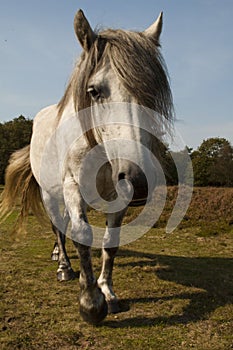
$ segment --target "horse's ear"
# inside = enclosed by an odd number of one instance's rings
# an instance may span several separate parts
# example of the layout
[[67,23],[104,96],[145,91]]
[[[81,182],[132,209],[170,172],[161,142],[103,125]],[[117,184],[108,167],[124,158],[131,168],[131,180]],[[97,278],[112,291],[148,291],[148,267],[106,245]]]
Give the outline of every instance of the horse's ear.
[[163,19],[163,12],[161,12],[156,21],[148,28],[143,32],[145,36],[151,39],[157,43],[159,43],[159,41],[160,35],[162,31]]
[[76,35],[81,45],[85,51],[89,51],[92,45],[96,38],[96,35],[92,29],[84,14],[82,10],[79,10],[76,14],[74,20],[74,27]]

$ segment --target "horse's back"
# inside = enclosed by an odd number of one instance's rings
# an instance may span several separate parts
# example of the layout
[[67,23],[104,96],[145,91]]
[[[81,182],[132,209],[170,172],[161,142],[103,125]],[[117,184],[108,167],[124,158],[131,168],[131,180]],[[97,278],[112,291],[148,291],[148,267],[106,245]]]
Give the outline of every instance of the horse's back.
[[32,171],[37,181],[39,182],[40,167],[44,149],[46,144],[53,134],[56,127],[57,119],[57,105],[51,105],[41,110],[35,117],[33,123],[33,129],[30,147],[30,159]]

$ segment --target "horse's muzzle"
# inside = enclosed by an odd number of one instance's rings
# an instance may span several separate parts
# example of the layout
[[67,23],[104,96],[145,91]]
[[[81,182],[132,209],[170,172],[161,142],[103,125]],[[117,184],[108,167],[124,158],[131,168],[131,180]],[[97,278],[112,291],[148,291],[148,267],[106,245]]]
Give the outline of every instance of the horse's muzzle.
[[147,200],[147,198],[143,199],[133,200],[129,203],[129,207],[135,207],[144,206],[146,204]]

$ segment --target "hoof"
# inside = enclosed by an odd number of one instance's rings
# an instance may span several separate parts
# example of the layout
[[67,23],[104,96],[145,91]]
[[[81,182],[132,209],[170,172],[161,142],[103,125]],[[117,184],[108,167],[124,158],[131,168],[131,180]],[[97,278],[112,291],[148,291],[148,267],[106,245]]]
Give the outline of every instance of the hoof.
[[76,276],[72,268],[71,267],[66,269],[61,269],[57,271],[57,280],[61,282],[63,281],[67,281],[75,279]]
[[107,301],[108,309],[108,314],[115,314],[120,312],[120,310],[119,303],[117,299],[112,299],[114,300]]
[[97,325],[102,321],[104,320],[108,313],[108,306],[104,296],[100,290],[98,292],[98,299],[94,299],[88,297],[90,296],[85,293],[83,294],[80,299],[80,314],[84,321],[93,325]]
[[108,306],[105,300],[100,310],[96,310],[94,307],[93,309],[87,311],[84,307],[80,306],[80,314],[83,320],[88,323],[93,325],[97,325],[102,321],[104,320],[108,313]]

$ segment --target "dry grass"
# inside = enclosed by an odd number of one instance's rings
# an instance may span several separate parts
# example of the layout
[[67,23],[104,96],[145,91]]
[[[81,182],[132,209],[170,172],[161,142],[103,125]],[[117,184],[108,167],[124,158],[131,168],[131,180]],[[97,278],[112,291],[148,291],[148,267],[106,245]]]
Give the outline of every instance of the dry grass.
[[[139,240],[121,248],[117,257],[114,272],[114,288],[120,299],[122,312],[116,315],[109,315],[98,328],[85,324],[80,318],[78,311],[78,296],[79,292],[78,279],[63,284],[56,281],[56,264],[50,261],[50,255],[53,244],[53,233],[43,231],[34,219],[30,216],[27,236],[17,236],[9,234],[14,217],[10,217],[0,230],[0,247],[1,252],[0,269],[1,276],[0,285],[0,349],[8,350],[17,349],[59,349],[63,350],[84,349],[127,350],[125,349],[162,350],[169,349],[224,350],[233,349],[233,261],[232,257],[233,247],[233,231],[226,218],[221,218],[221,224],[215,221],[216,234],[205,233],[207,221],[194,225],[194,219],[190,218],[171,235],[165,235],[163,228],[153,228]],[[74,270],[78,271],[79,263],[72,245],[68,240],[68,250]],[[96,273],[100,270],[99,252],[93,249],[93,262]],[[198,196],[206,194],[217,197],[217,193],[197,189]],[[102,219],[92,211],[90,215],[96,223],[102,223]],[[224,198],[231,198],[233,190],[224,191]],[[225,212],[226,203],[220,211]],[[195,205],[191,204],[196,215]]]
[[[233,224],[233,188],[195,187],[193,191],[192,199],[186,214],[182,222],[179,226],[179,228],[193,226],[194,224],[203,228],[207,228],[213,224],[215,228],[220,226],[223,229],[230,229]],[[166,204],[162,213],[158,221],[154,226],[160,228],[165,227],[174,207],[176,201],[178,188],[176,186],[168,188]],[[135,218],[141,210],[141,208],[137,208],[135,209],[129,209],[126,218],[126,222]]]
[[[186,216],[186,220],[207,222],[223,220],[229,222],[233,221],[233,188],[205,187],[201,188],[196,186],[193,191],[192,201],[191,202]],[[168,200],[163,215],[166,220],[168,215],[168,217],[174,205],[177,193],[177,187],[170,187],[168,194]]]

